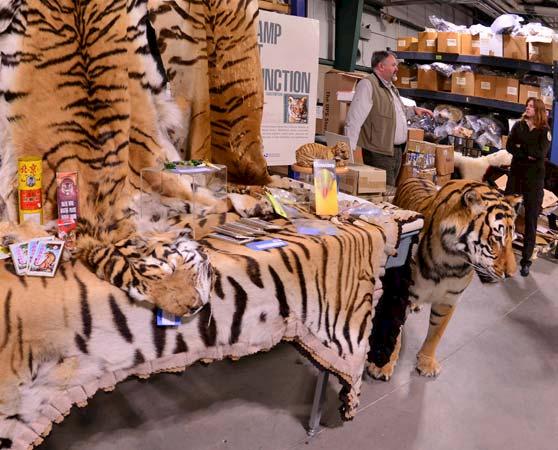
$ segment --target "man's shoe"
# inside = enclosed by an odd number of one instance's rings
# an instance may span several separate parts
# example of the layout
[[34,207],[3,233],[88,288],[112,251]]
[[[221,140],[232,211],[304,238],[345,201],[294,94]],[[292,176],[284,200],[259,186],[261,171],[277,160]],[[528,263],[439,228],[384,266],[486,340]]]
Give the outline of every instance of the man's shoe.
[[522,265],[521,268],[520,272],[521,276],[526,277],[529,275],[530,269],[528,265]]

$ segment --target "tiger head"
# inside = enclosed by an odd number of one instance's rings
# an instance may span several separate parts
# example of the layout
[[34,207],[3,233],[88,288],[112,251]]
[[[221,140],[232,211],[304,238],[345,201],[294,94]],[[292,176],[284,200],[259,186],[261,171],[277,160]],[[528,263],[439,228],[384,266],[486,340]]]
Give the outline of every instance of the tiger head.
[[288,99],[289,123],[306,123],[307,119],[307,96],[297,98],[290,96],[289,95]]
[[[455,201],[446,205],[447,211],[444,218],[440,223],[441,244],[444,250],[451,255],[464,259],[466,264],[472,266],[483,283],[499,281],[514,274],[517,266],[512,244],[515,234],[515,222],[517,211],[521,203],[521,198],[517,196],[506,196],[482,183],[460,183],[461,189],[452,192]],[[443,187],[450,189],[455,182]]]
[[350,154],[350,147],[346,142],[342,141],[338,141],[333,148],[334,157],[338,164],[339,165],[343,165],[349,160]]

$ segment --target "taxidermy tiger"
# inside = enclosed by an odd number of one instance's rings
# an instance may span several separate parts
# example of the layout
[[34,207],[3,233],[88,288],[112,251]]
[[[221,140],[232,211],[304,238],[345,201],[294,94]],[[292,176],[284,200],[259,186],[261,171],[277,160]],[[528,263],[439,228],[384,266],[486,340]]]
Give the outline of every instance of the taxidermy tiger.
[[296,164],[302,167],[313,167],[313,161],[316,159],[335,159],[337,167],[343,167],[347,165],[350,149],[346,142],[338,141],[334,147],[330,147],[317,143],[308,143],[303,145],[296,150]]
[[303,97],[295,98],[289,95],[288,100],[288,123],[307,123],[308,119],[307,108],[307,97]]
[[[398,187],[393,203],[402,208],[416,211],[424,215],[425,222],[418,245],[411,262],[412,279],[409,289],[409,300],[417,304],[431,303],[430,322],[427,336],[417,355],[417,370],[424,376],[437,376],[441,370],[435,356],[436,349],[454,311],[455,306],[463,292],[471,282],[475,271],[483,283],[497,282],[512,275],[516,270],[516,261],[512,248],[516,213],[521,201],[519,196],[506,196],[485,184],[463,180],[449,181],[438,190],[432,182],[424,179],[410,178]],[[401,336],[399,331],[395,349],[388,363],[381,367],[371,364],[367,369],[374,378],[387,380],[391,377],[399,354]]]

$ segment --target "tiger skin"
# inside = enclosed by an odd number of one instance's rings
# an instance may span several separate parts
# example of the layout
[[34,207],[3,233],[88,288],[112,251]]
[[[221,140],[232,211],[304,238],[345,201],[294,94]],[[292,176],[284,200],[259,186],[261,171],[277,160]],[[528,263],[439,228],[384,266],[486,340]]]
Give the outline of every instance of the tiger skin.
[[240,184],[264,185],[270,181],[264,156],[260,130],[263,107],[263,82],[261,78],[259,51],[256,29],[258,22],[258,0],[206,1],[175,0],[171,1],[149,0],[150,17],[157,32],[159,48],[173,94],[178,104],[191,118],[188,140],[180,147],[185,158],[206,159],[227,166],[230,180]]
[[[2,146],[0,161],[0,219],[17,222],[16,162],[20,156],[42,156],[44,164],[43,183],[45,221],[56,216],[56,191],[55,172],[60,171],[78,171],[80,188],[80,223],[77,255],[101,278],[115,284],[137,300],[149,301],[168,311],[181,316],[192,312],[208,301],[212,275],[208,260],[198,244],[192,241],[189,228],[179,230],[171,224],[166,228],[138,230],[139,216],[137,208],[141,168],[159,166],[163,161],[181,159],[171,140],[184,125],[179,110],[166,91],[164,77],[150,51],[146,35],[148,14],[147,1],[116,0],[108,4],[100,0],[88,2],[26,0],[2,1],[0,5],[0,50],[2,54],[2,77],[0,81],[0,139]],[[144,177],[145,186],[162,203],[178,201],[183,203],[172,210],[185,216],[178,220],[188,228],[192,207],[192,189],[185,177],[162,175]],[[203,214],[222,213],[232,205],[214,202],[201,194],[197,201]],[[177,300],[175,292],[183,293]],[[220,93],[228,98],[223,88]]]
[[[158,371],[180,371],[200,360],[206,361],[240,357],[271,348],[281,341],[293,342],[303,354],[340,378],[343,419],[350,420],[356,411],[376,298],[376,281],[386,260],[384,231],[375,225],[340,225],[338,236],[315,237],[301,236],[283,220],[284,229],[270,236],[288,240],[289,247],[257,253],[245,247],[206,237],[202,241],[214,269],[215,282],[212,289],[210,302],[196,315],[184,320],[179,327],[163,328],[155,326],[154,305],[133,300],[122,290],[98,278],[79,260],[61,263],[55,278],[18,277],[11,262],[0,264],[0,293],[0,447],[19,449],[42,442],[40,437],[50,433],[50,421],[61,422],[73,403],[83,406],[99,389],[112,389],[119,382],[132,375],[146,377]],[[29,224],[17,230],[23,235],[13,236],[13,228],[0,226],[0,242],[36,236],[38,231]]]
[[[425,222],[418,246],[415,250],[411,264],[411,284],[409,288],[409,300],[415,304],[430,303],[431,307],[428,333],[417,355],[417,371],[424,376],[437,376],[441,369],[435,355],[437,347],[449,322],[461,295],[471,282],[476,271],[482,282],[496,282],[513,275],[516,270],[516,262],[512,247],[514,235],[516,211],[521,201],[519,196],[506,196],[485,184],[463,180],[449,181],[438,190],[432,181],[412,178],[399,185],[393,203],[404,209],[417,211],[424,216]],[[373,363],[368,366],[368,373],[376,379],[389,380],[393,373],[399,354],[401,343],[401,330],[399,329],[393,352],[387,363],[380,367]]]

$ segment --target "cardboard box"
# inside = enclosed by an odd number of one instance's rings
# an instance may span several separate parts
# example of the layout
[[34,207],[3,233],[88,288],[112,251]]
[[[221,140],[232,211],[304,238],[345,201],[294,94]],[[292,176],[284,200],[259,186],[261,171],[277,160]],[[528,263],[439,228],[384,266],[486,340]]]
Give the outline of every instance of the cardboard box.
[[546,109],[552,109],[554,98],[555,97],[551,96],[542,95],[542,91],[540,97],[545,105]]
[[542,63],[547,64],[551,64],[558,59],[558,41],[554,41],[549,43],[536,42],[532,42],[528,43],[529,61]]
[[[340,189],[344,192],[351,193],[352,195],[374,193],[383,193],[386,189],[386,173],[384,169],[382,169],[366,165],[361,165],[351,164],[349,167],[349,173],[352,172],[352,174],[340,178]],[[344,191],[343,188],[348,186],[351,182],[352,190],[353,192]],[[356,176],[356,182],[354,181]],[[346,182],[342,180],[346,179]]]
[[344,134],[344,126],[347,112],[350,104],[346,102],[337,101],[338,92],[349,92],[354,91],[356,84],[366,75],[340,71],[333,69],[324,74],[324,93],[323,116],[323,127],[324,131],[330,131],[339,134]]
[[406,152],[413,152],[420,153],[421,145],[421,140],[408,139],[406,146]]
[[425,90],[438,91],[438,72],[433,69],[427,70],[423,69],[419,69],[417,77],[417,88]]
[[404,181],[413,176],[413,170],[410,164],[406,163],[402,165],[396,181],[396,186],[398,186],[404,182]]
[[490,33],[479,33],[471,36],[471,46],[467,49],[469,53],[465,53],[466,49],[462,47],[462,54],[477,56],[481,55],[501,57],[503,56],[503,40],[502,35],[493,35]]
[[397,40],[397,51],[418,51],[418,38],[414,37],[399,37]]
[[460,33],[461,47],[461,49],[459,53],[463,55],[472,55],[472,35],[468,33]]
[[408,89],[412,88],[412,82],[417,80],[417,71],[416,67],[411,66],[404,64],[400,64],[398,68],[397,79],[395,83],[398,88],[408,88]]
[[519,95],[519,99],[518,103],[522,104],[526,104],[528,98],[531,97],[540,98],[540,88],[537,86],[533,86],[524,84],[520,84]]
[[406,148],[407,153],[408,152],[422,153],[429,154],[435,154],[436,150],[436,144],[430,142],[415,140],[408,140]]
[[438,91],[445,92],[451,92],[452,83],[452,79],[451,77],[447,77],[442,74],[438,73]]
[[412,141],[410,140],[419,141],[423,141],[424,139],[424,131],[423,129],[415,128],[408,128],[408,136],[407,141]]
[[496,76],[491,75],[475,74],[475,88],[474,95],[477,97],[487,98],[494,99],[496,94]]
[[453,93],[470,96],[475,96],[475,74],[472,72],[455,72],[452,76],[452,85],[451,92]]
[[446,183],[451,180],[451,174],[443,175],[436,174],[436,182],[435,180],[436,185],[441,186],[442,186]]
[[435,31],[425,31],[419,33],[418,38],[418,52],[428,52],[432,53],[437,51],[437,37],[438,33]]
[[514,78],[502,77],[496,77],[496,86],[495,99],[498,100],[512,102],[517,103],[519,96],[519,80]]
[[522,36],[518,36],[504,35],[503,40],[503,54],[505,58],[508,58],[522,60],[528,60],[528,51],[526,37]]
[[436,155],[435,159],[436,171],[438,175],[450,175],[454,170],[454,149],[452,145],[436,145]]
[[316,106],[316,129],[315,133],[318,134],[324,134],[325,129],[324,131],[323,110],[323,105],[320,104]]
[[437,51],[443,53],[448,53],[461,54],[461,33],[453,32],[438,32],[437,39]]

